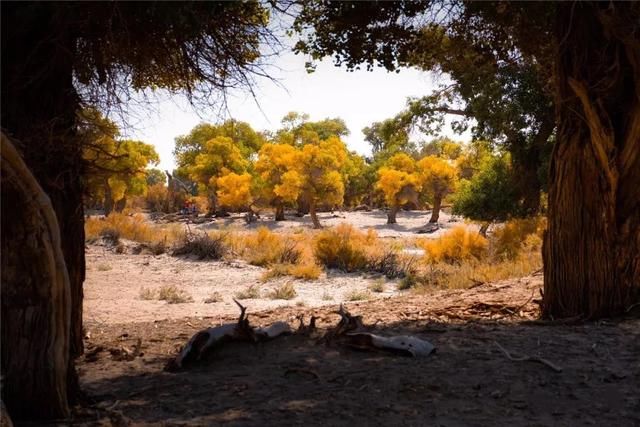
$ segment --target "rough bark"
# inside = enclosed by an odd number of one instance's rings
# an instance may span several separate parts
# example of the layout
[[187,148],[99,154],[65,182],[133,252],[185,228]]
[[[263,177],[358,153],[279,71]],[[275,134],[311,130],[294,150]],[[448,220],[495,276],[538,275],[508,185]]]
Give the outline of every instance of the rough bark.
[[309,212],[313,225],[314,229],[318,229],[322,228],[322,226],[317,216],[316,209],[316,202],[312,200],[309,204]]
[[67,386],[69,361],[71,298],[69,279],[62,251],[59,226],[50,201],[9,140],[2,133],[1,138],[2,157],[1,168],[2,200],[1,208],[2,220],[1,266],[2,286],[2,322],[1,326],[2,348],[3,398],[13,418],[56,418],[69,416]]
[[282,205],[277,205],[276,208],[275,217],[275,221],[284,221],[285,219],[285,215],[284,206]]
[[[16,3],[2,6],[2,126],[7,135],[14,138],[23,155],[23,159],[50,200],[56,215],[62,238],[61,244],[69,279],[71,298],[70,308],[71,312],[69,349],[68,390],[67,396],[71,401],[77,396],[78,391],[73,359],[83,353],[82,328],[82,287],[85,272],[83,190],[82,178],[83,174],[82,147],[76,132],[76,113],[80,105],[73,83],[73,53],[76,41],[68,30],[60,6],[53,3],[27,10],[30,6]],[[39,280],[28,264],[21,264],[24,280]],[[14,215],[10,227],[22,227],[25,219]],[[37,401],[31,398],[31,407],[46,407],[50,403]],[[27,353],[20,356],[27,358]]]
[[105,180],[104,187],[104,203],[103,205],[104,215],[107,216],[113,211],[114,206],[112,193],[111,188],[108,183],[109,182]]
[[395,224],[397,223],[396,218],[399,208],[400,207],[396,204],[391,207],[387,214],[387,224]]
[[437,223],[439,219],[439,214],[441,209],[442,197],[437,195],[434,198],[434,204],[433,206],[431,218],[430,217],[429,223]]
[[619,314],[640,299],[640,44],[636,27],[640,19],[640,5],[636,3],[579,3],[559,3],[556,36],[559,44],[556,71],[558,132],[551,163],[549,198],[548,225],[543,249],[545,282],[542,314],[554,318],[580,316],[588,318],[606,317]]

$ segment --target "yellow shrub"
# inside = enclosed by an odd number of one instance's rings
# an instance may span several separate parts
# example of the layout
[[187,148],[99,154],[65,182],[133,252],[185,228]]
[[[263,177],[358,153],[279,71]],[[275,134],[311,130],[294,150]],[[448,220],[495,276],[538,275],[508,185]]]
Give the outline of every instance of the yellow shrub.
[[542,234],[546,226],[545,218],[539,217],[534,218],[518,219],[510,220],[495,230],[491,238],[492,251],[497,259],[515,259],[523,249],[532,250],[536,250],[540,248],[542,239]]
[[282,236],[272,232],[267,227],[260,227],[256,232],[246,235],[243,242],[244,247],[240,248],[243,258],[253,265],[264,266],[276,263],[295,264],[300,260],[301,252],[294,241],[287,239]]
[[288,274],[294,277],[306,280],[313,280],[318,279],[322,271],[321,267],[316,264],[317,263],[309,262],[308,263],[293,265],[289,267]]
[[373,230],[369,230],[366,234],[356,230],[352,225],[342,223],[334,228],[321,231],[317,236],[314,243],[314,254],[319,263],[328,268],[334,268],[349,272],[361,270],[365,269],[368,263],[367,253],[378,245],[377,235]]
[[483,258],[486,254],[488,249],[488,241],[478,233],[470,230],[464,226],[457,226],[447,233],[436,239],[428,240],[424,240],[422,244],[428,262],[460,263],[461,261],[474,259],[479,260]]
[[179,225],[169,226],[160,226],[149,223],[143,215],[139,214],[131,216],[118,213],[113,213],[105,218],[90,217],[85,222],[85,234],[87,240],[96,239],[102,234],[104,230],[114,230],[118,232],[119,237],[139,242],[151,243],[156,242],[165,241],[169,243],[176,241],[183,233],[182,229]]

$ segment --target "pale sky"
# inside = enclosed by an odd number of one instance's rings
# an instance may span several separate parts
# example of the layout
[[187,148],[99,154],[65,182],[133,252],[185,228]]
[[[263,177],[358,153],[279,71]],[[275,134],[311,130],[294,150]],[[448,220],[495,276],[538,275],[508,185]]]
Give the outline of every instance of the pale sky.
[[[280,128],[280,121],[287,112],[294,111],[309,114],[311,121],[337,117],[344,119],[351,133],[345,140],[349,148],[363,154],[370,154],[370,146],[365,142],[361,129],[373,122],[392,117],[404,108],[407,97],[429,95],[436,83],[430,74],[412,69],[404,69],[399,73],[390,73],[380,68],[370,72],[365,70],[349,72],[344,68],[334,66],[330,59],[319,62],[315,72],[309,75],[304,68],[305,56],[286,53],[273,61],[273,77],[277,78],[281,86],[265,79],[257,81],[256,92],[260,108],[249,94],[236,92],[229,97],[228,108],[232,118],[247,122],[256,130],[275,130]],[[161,158],[160,168],[172,170],[175,166],[173,155],[174,137],[188,133],[196,124],[203,122],[220,122],[219,111],[195,111],[183,97],[174,96],[159,100],[152,106],[132,108],[131,128],[124,131],[124,136],[153,144]],[[444,135],[453,136],[450,129],[444,129]]]

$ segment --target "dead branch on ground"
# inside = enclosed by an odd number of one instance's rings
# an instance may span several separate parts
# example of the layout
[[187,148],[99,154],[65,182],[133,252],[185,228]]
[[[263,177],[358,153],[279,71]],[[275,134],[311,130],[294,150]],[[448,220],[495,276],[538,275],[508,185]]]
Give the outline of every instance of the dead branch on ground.
[[495,340],[494,343],[505,355],[509,360],[518,362],[523,361],[527,361],[539,363],[543,364],[558,373],[562,372],[562,368],[549,361],[546,359],[536,356],[527,356],[529,355],[521,356],[514,356],[510,353]]

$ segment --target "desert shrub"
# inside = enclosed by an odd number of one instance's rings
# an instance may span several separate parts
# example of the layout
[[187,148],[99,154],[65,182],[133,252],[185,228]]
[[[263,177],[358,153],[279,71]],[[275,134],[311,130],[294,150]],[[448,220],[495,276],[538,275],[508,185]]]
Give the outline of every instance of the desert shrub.
[[171,226],[160,226],[149,223],[145,216],[140,214],[128,215],[120,213],[111,213],[107,218],[91,217],[85,221],[85,234],[87,241],[93,241],[102,236],[102,233],[109,233],[112,235],[118,235],[119,240],[121,238],[143,243],[148,243],[164,241],[168,242],[172,242],[178,239],[183,232],[181,227],[177,225]]
[[251,285],[243,290],[239,291],[234,295],[236,299],[255,299],[260,297],[260,294],[259,289],[257,285]]
[[377,235],[371,230],[366,234],[356,230],[352,225],[342,223],[334,228],[321,231],[317,236],[314,243],[314,254],[319,263],[328,268],[333,268],[348,272],[360,271],[366,270],[368,263],[367,254],[367,250],[373,246],[377,245]]
[[408,274],[402,278],[398,284],[398,290],[404,290],[409,289],[415,287],[418,283],[418,277],[414,274]]
[[103,229],[99,232],[100,238],[101,236],[104,240],[112,245],[116,245],[119,243],[120,237],[120,233],[117,228],[110,227],[108,227]]
[[538,217],[533,218],[517,219],[510,220],[496,229],[490,239],[492,252],[497,259],[507,259],[512,260],[516,258],[522,250],[526,249],[535,250],[540,247],[542,239],[542,234],[546,225],[544,218]]
[[488,241],[478,233],[470,230],[464,226],[458,226],[436,239],[427,239],[422,241],[422,246],[425,251],[425,256],[428,262],[443,262],[453,264],[458,264],[466,260],[480,260],[487,254],[488,248]]
[[98,271],[108,271],[112,270],[112,266],[108,264],[104,263],[100,264],[98,264],[97,267]]
[[163,300],[170,304],[193,302],[193,298],[189,294],[173,285],[166,285],[161,287],[158,291],[158,300]]
[[297,293],[294,286],[291,282],[287,282],[277,288],[270,293],[269,296],[272,299],[280,299],[289,300],[295,298],[297,295]]
[[214,303],[223,301],[222,295],[218,292],[214,292],[202,302],[204,302],[206,304]]
[[384,284],[385,286],[385,282],[384,278],[380,278],[370,283],[369,287],[368,287],[370,291],[378,293],[382,293],[385,289]]
[[322,271],[320,266],[313,262],[307,262],[309,263],[304,263],[292,265],[289,266],[288,274],[296,278],[307,280],[313,280],[318,279]]
[[168,213],[170,209],[170,205],[169,194],[168,188],[162,183],[156,183],[156,184],[149,186],[145,198],[147,208],[155,212],[163,212]]
[[225,239],[225,233],[216,233],[208,234],[204,232],[196,234],[188,232],[184,234],[183,239],[174,246],[172,253],[173,256],[188,255],[193,255],[200,260],[208,259],[213,260],[220,260],[227,252],[228,248]]
[[392,248],[388,247],[377,253],[373,253],[368,256],[367,270],[373,272],[384,274],[388,279],[402,278],[413,273],[415,270],[414,266],[415,262],[415,258],[402,255]]
[[282,264],[296,264],[300,259],[302,254],[294,241],[288,240],[264,227],[260,227],[256,232],[249,235],[244,239],[244,248],[241,249],[243,256],[250,264],[260,266],[265,266],[277,263]]
[[265,282],[274,279],[285,276],[289,274],[290,265],[282,264],[274,264],[261,275],[261,281]]
[[355,290],[348,293],[343,298],[347,301],[358,301],[370,299],[371,295],[369,292],[360,290]]
[[140,287],[139,295],[140,299],[145,300],[152,300],[156,299],[156,293],[153,289],[142,287],[141,289]]

